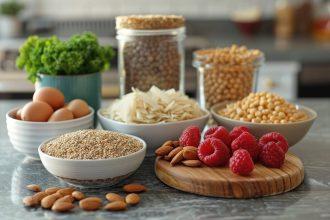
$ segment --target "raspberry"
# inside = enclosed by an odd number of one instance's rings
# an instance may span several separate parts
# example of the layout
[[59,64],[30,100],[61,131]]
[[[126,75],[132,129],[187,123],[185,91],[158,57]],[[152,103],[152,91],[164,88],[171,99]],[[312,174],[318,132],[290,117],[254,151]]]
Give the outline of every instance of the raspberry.
[[214,137],[213,138],[219,139],[225,144],[228,146],[230,146],[231,140],[229,134],[229,133],[225,127],[221,126],[217,127],[211,128],[207,130],[204,136],[204,139],[210,138]]
[[181,146],[191,146],[198,147],[198,146],[200,142],[201,137],[200,130],[197,126],[190,126],[186,128],[182,133],[179,140]]
[[270,142],[275,142],[278,147],[282,148],[285,154],[288,150],[288,143],[284,136],[277,132],[271,132],[262,136],[259,140],[259,144],[261,147]]
[[260,147],[257,142],[256,138],[254,136],[247,132],[243,132],[242,134],[231,143],[231,148],[233,152],[239,149],[244,149],[248,151],[253,159],[254,160],[256,160],[258,157],[260,151]]
[[209,138],[200,143],[200,144],[198,148],[198,156],[201,161],[208,166],[214,167],[215,166],[220,166],[225,165],[228,161],[230,157],[230,153],[228,148],[221,140],[214,138]]
[[245,176],[250,174],[253,171],[254,167],[254,163],[248,151],[244,149],[239,149],[234,152],[232,157],[230,159],[229,166],[232,172],[236,174]]
[[281,147],[280,147],[274,142],[269,142],[263,146],[260,153],[259,158],[260,162],[264,165],[268,167],[279,168],[283,165],[285,157],[285,154]]
[[238,137],[244,132],[249,132],[249,129],[247,127],[241,126],[237,126],[232,129],[232,130],[229,134],[232,141],[236,139]]

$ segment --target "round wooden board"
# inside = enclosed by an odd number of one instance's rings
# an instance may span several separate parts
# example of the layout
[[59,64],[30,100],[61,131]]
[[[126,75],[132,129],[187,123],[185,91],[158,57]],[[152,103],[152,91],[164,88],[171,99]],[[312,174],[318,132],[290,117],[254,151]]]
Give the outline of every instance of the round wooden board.
[[171,187],[187,192],[208,196],[230,198],[251,198],[274,195],[280,194],[291,190],[300,185],[304,178],[304,169],[301,160],[296,156],[291,153],[287,153],[285,162],[281,169],[269,168],[257,163],[251,175],[246,177],[233,174],[228,167],[211,168],[206,166],[194,168],[181,165],[171,166],[169,162],[159,158],[156,159],[155,166],[155,172],[157,176],[162,182]]

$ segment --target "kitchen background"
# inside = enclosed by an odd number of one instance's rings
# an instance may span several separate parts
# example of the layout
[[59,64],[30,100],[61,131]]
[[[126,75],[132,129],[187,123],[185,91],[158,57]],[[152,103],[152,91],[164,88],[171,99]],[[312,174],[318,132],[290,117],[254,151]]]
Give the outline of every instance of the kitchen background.
[[[190,95],[195,95],[196,87],[196,72],[191,64],[193,51],[200,48],[229,46],[233,44],[245,45],[251,48],[258,48],[266,54],[266,62],[258,77],[258,90],[271,90],[289,99],[294,99],[300,97],[330,97],[330,1],[313,0],[213,0],[71,0],[24,0],[16,2],[24,3],[24,8],[16,17],[0,15],[0,99],[24,98],[31,97],[35,87],[26,78],[26,74],[15,67],[15,60],[18,54],[18,49],[27,37],[32,34],[43,36],[57,35],[61,38],[66,38],[73,34],[87,31],[91,31],[98,35],[102,44],[109,44],[116,48],[115,29],[115,16],[130,14],[180,14],[186,17],[187,21],[186,56],[186,92]],[[116,97],[119,93],[119,88],[116,59],[114,58],[113,67],[110,73],[103,73],[103,83],[102,92],[104,97]],[[11,0],[1,0],[1,4]]]

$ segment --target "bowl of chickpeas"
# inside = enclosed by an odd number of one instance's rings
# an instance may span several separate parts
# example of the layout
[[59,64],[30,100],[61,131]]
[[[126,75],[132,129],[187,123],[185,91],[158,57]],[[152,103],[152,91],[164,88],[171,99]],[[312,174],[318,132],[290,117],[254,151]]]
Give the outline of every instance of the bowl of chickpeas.
[[317,113],[313,110],[305,106],[292,104],[276,94],[265,92],[260,92],[256,93],[251,93],[246,97],[236,102],[225,102],[216,104],[211,108],[211,112],[214,119],[218,124],[230,129],[234,128],[236,126],[247,126],[255,136],[259,138],[266,133],[275,131],[280,133],[286,137],[290,146],[292,146],[299,142],[307,133],[317,117]]

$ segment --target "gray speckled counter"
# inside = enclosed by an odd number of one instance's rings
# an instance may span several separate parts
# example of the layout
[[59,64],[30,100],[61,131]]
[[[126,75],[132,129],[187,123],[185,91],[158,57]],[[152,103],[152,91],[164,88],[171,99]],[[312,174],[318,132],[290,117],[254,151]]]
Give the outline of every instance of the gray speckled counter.
[[[10,109],[23,103],[22,101],[0,101],[0,122],[1,126],[0,135],[0,215],[0,220],[21,219],[120,219],[212,219],[221,217],[227,219],[330,219],[330,99],[321,100],[301,100],[302,103],[315,109],[320,116],[305,139],[291,150],[302,158],[305,168],[305,180],[303,184],[291,192],[276,196],[245,200],[212,198],[184,193],[168,187],[157,180],[153,171],[154,157],[146,158],[143,164],[136,173],[124,182],[138,182],[146,185],[150,190],[142,195],[142,202],[136,207],[129,208],[127,212],[111,213],[103,211],[91,212],[85,212],[75,209],[71,214],[57,214],[38,208],[25,208],[21,202],[23,197],[31,193],[25,189],[26,184],[36,183],[45,187],[65,185],[46,171],[40,162],[26,158],[12,148],[6,133],[5,112]],[[117,187],[95,190],[84,190],[85,194],[101,196],[110,191],[119,192],[121,184]]]

